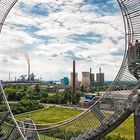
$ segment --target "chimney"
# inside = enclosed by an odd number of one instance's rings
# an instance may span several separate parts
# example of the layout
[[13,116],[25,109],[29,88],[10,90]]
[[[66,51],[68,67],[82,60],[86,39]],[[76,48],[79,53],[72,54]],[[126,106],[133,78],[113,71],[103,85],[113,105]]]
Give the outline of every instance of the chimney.
[[99,73],[101,73],[101,66],[99,69]]
[[30,64],[28,62],[28,79],[29,81],[30,73]]
[[90,68],[90,89],[92,86],[92,68]]
[[90,75],[92,72],[92,68],[90,68]]
[[75,103],[75,99],[73,98],[75,98],[76,90],[76,86],[75,75],[76,77],[75,68],[75,60],[73,60],[73,80],[72,91],[73,89],[72,96],[72,102]]
[[11,73],[9,73],[9,81],[11,81]]

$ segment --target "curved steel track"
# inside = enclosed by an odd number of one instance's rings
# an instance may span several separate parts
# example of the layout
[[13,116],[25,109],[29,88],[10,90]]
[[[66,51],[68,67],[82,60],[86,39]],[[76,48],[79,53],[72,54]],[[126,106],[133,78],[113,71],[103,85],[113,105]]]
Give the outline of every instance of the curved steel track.
[[[22,127],[19,128],[20,123],[18,125],[13,116],[9,106],[4,92],[1,85],[1,95],[5,104],[5,110],[9,111],[8,117],[3,122],[2,128],[6,129],[8,126],[11,130],[15,125],[14,129],[16,128],[18,134],[20,139],[25,139],[24,135],[24,131],[32,133],[37,130],[39,134],[40,140],[47,139],[67,139],[65,140],[71,139],[75,140],[90,139],[98,140],[106,135],[118,126],[130,115],[134,112],[135,101],[137,97],[137,91],[139,87],[140,67],[139,68],[140,61],[136,60],[132,63],[130,60],[130,54],[129,50],[131,46],[139,45],[139,43],[135,41],[140,39],[140,0],[117,0],[123,17],[125,30],[125,49],[124,58],[122,64],[118,73],[114,81],[110,86],[104,95],[92,106],[80,115],[68,120],[48,126],[49,125],[42,125],[36,124],[36,129],[30,127],[26,129]],[[17,1],[18,0],[0,0],[0,31],[8,13]],[[8,136],[9,132],[11,132],[9,137],[12,137],[15,132],[13,131],[6,131],[6,135]],[[1,113],[1,116],[7,116],[3,113]],[[9,122],[10,118],[12,118],[12,122]],[[111,111],[114,113],[109,113]]]

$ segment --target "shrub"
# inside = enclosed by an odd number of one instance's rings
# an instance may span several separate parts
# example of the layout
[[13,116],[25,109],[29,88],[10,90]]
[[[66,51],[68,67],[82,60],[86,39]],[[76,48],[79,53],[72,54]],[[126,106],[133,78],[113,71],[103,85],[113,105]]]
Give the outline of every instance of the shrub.
[[28,99],[28,100],[23,99],[23,100],[20,101],[14,104],[11,104],[11,108],[14,114],[18,114],[31,111],[43,108],[43,105],[39,104],[37,101],[33,101]]

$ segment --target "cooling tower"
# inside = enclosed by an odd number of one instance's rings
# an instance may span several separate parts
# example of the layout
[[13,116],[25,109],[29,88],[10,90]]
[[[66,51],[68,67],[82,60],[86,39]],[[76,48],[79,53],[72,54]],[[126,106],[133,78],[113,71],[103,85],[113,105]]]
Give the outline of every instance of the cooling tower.
[[91,78],[90,80],[90,72],[82,72],[82,77],[81,86],[86,87],[90,87],[91,83],[90,82]]

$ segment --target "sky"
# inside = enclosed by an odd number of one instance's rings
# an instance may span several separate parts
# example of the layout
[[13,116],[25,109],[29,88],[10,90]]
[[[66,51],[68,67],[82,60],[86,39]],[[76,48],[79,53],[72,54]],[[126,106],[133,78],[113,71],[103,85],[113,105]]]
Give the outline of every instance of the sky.
[[27,0],[19,0],[17,4],[13,8],[7,18],[4,25],[0,38],[0,79],[8,80],[10,72],[12,78],[14,81],[14,77],[19,77],[20,75],[27,74],[27,64],[26,59],[24,54],[28,54],[30,60],[31,66],[31,72],[34,72],[37,78],[41,78],[44,80],[58,80],[65,76],[70,77],[70,73],[72,70],[72,61],[76,59],[76,70],[78,73],[79,81],[81,78],[81,71],[88,71],[91,67],[93,73],[97,73],[99,68],[102,67],[102,70],[105,74],[105,80],[113,80],[115,77],[120,67],[123,58],[124,50],[124,26],[123,21],[119,7],[116,0]]

